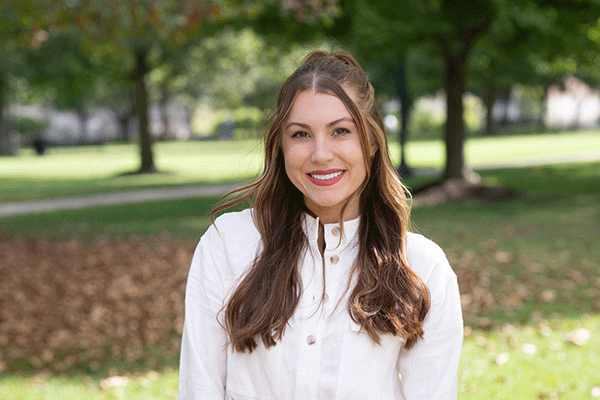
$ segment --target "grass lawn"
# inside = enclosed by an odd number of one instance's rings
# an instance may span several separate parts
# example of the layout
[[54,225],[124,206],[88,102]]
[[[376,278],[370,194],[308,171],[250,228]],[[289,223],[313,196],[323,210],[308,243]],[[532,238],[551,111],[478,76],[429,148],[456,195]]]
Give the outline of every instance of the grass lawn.
[[[486,181],[507,186],[520,191],[521,197],[507,201],[492,203],[451,204],[427,208],[418,207],[413,210],[414,229],[433,239],[443,247],[459,278],[465,322],[465,341],[459,373],[459,398],[463,400],[498,399],[588,399],[600,397],[600,334],[600,247],[596,244],[600,231],[600,162],[485,171],[480,174]],[[176,240],[197,239],[209,223],[208,214],[216,199],[181,200],[16,217],[0,219],[0,235],[37,237],[46,236],[58,242],[77,235],[91,241],[106,235],[149,237],[166,232]],[[26,373],[0,376],[0,398],[21,399],[174,399],[177,387],[176,359],[163,365],[143,366],[136,364],[104,365],[94,373],[77,370],[47,375]]]
[[598,351],[600,344],[600,248],[596,243],[600,234],[600,163],[488,171],[482,174],[487,181],[506,185],[523,192],[521,198],[498,203],[451,205],[414,209],[413,217],[417,230],[432,238],[443,247],[459,277],[467,332],[459,374],[459,399],[588,399],[600,396],[600,358]]
[[131,144],[112,144],[100,146],[51,148],[46,156],[38,157],[26,148],[18,157],[8,157],[0,158],[0,203],[4,202],[34,200],[48,198],[65,197],[157,187],[220,183],[246,180],[254,177],[262,166],[262,153],[257,141],[220,141],[204,142],[177,142],[157,143],[154,148],[156,165],[162,173],[146,175],[123,175],[139,167],[138,146]]
[[[154,149],[157,167],[165,173],[140,176],[122,174],[136,169],[139,163],[137,146],[133,144],[121,144],[75,148],[51,148],[46,156],[38,157],[29,149],[22,150],[19,156],[0,158],[0,203],[82,195],[155,187],[162,187],[248,180],[257,175],[262,165],[261,144],[257,141],[232,141],[175,142],[157,143]],[[572,132],[568,133],[469,139],[465,148],[467,164],[476,167],[497,164],[534,156],[563,154],[580,151],[600,150],[600,134],[596,132]],[[409,165],[416,168],[441,168],[444,162],[444,144],[440,141],[414,141],[407,144],[406,154]],[[399,145],[395,142],[390,145],[391,158],[399,162]]]

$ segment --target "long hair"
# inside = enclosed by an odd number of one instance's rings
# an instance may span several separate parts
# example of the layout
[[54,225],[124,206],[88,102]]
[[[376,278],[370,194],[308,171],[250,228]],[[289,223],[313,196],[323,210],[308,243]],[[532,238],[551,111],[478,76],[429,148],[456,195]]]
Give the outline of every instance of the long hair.
[[[262,239],[262,249],[226,304],[224,311],[224,326],[234,349],[241,352],[254,350],[260,337],[266,347],[274,346],[284,333],[287,322],[294,312],[302,293],[298,263],[308,243],[302,226],[305,208],[302,194],[292,183],[285,172],[281,141],[282,128],[298,94],[304,90],[333,95],[340,99],[349,111],[358,129],[367,173],[363,183],[353,196],[358,196],[361,219],[359,229],[359,252],[352,273],[356,278],[349,299],[348,308],[351,318],[361,326],[374,342],[379,343],[381,334],[389,333],[406,338],[405,348],[410,349],[423,334],[423,321],[430,305],[429,292],[425,284],[409,267],[406,256],[406,237],[409,214],[408,192],[399,179],[389,157],[385,129],[381,115],[375,101],[373,89],[360,65],[346,52],[331,53],[316,51],[308,55],[302,64],[284,83],[279,93],[275,110],[265,134],[265,164],[261,176],[251,183],[226,195],[215,209],[214,214],[249,199],[253,207],[253,218]],[[372,142],[377,150],[371,155]]]

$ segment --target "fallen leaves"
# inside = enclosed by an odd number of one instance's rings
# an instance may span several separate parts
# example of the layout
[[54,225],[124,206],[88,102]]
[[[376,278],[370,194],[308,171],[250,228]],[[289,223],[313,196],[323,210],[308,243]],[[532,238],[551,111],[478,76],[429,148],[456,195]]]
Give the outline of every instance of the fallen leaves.
[[[90,244],[75,238],[59,242],[38,238],[8,238],[0,236],[0,372],[10,372],[25,368],[31,368],[42,371],[66,371],[75,367],[96,371],[109,360],[118,359],[131,363],[144,361],[160,363],[157,357],[172,358],[179,353],[184,313],[184,293],[188,270],[196,241],[182,242],[163,235],[145,239],[102,239]],[[551,328],[543,323],[541,306],[549,308],[559,305],[586,304],[587,309],[576,307],[581,312],[600,311],[600,277],[597,263],[567,255],[564,249],[557,250],[557,257],[570,262],[570,268],[530,259],[527,253],[501,249],[494,238],[472,247],[447,249],[446,254],[458,277],[467,337],[477,330],[488,331],[499,325],[498,311],[509,317],[520,311],[526,312],[539,334],[546,338],[550,349],[560,352],[566,344],[584,346],[590,338],[590,331],[578,329],[558,338]],[[511,348],[521,349],[525,354],[534,354],[539,350],[514,339],[515,327],[500,321],[503,326],[500,333]],[[498,366],[510,362],[510,354],[497,350],[493,360]],[[482,346],[489,346],[481,335],[474,340]]]
[[166,236],[159,236],[148,239],[127,240],[103,239],[91,245],[74,238],[63,242],[54,242],[44,239],[7,239],[0,236],[0,372],[10,372],[23,367],[54,371],[66,371],[74,366],[95,371],[108,359],[122,359],[132,363],[154,358],[156,349],[160,347],[161,357],[170,358],[178,355],[183,322],[185,284],[195,242],[184,243],[175,241]]
[[[600,269],[597,263],[578,257],[566,250],[558,250],[554,253],[546,254],[550,261],[544,264],[537,260],[532,260],[530,255],[525,251],[508,251],[500,249],[496,239],[490,239],[471,249],[459,247],[445,250],[446,255],[458,278],[465,321],[482,330],[490,330],[493,326],[493,322],[488,316],[492,313],[510,318],[526,309],[540,309],[539,304],[547,304],[546,309],[551,309],[553,305],[557,305],[557,312],[576,306],[582,312],[600,312]],[[553,264],[557,259],[562,259],[566,264]]]

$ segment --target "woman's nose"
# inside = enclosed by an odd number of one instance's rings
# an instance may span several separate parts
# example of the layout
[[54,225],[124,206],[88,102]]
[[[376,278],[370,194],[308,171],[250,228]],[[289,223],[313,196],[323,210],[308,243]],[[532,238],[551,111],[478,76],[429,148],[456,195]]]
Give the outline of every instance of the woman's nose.
[[329,161],[333,158],[333,153],[331,147],[331,143],[325,138],[320,138],[316,137],[314,141],[311,156],[311,161],[317,163],[321,163]]

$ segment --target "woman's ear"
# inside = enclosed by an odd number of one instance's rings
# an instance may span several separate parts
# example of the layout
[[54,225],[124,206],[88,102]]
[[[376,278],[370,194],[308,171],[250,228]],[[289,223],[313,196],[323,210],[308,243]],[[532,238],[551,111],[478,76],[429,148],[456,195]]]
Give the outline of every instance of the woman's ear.
[[372,160],[374,156],[379,147],[376,141],[372,136],[370,142],[370,157]]

